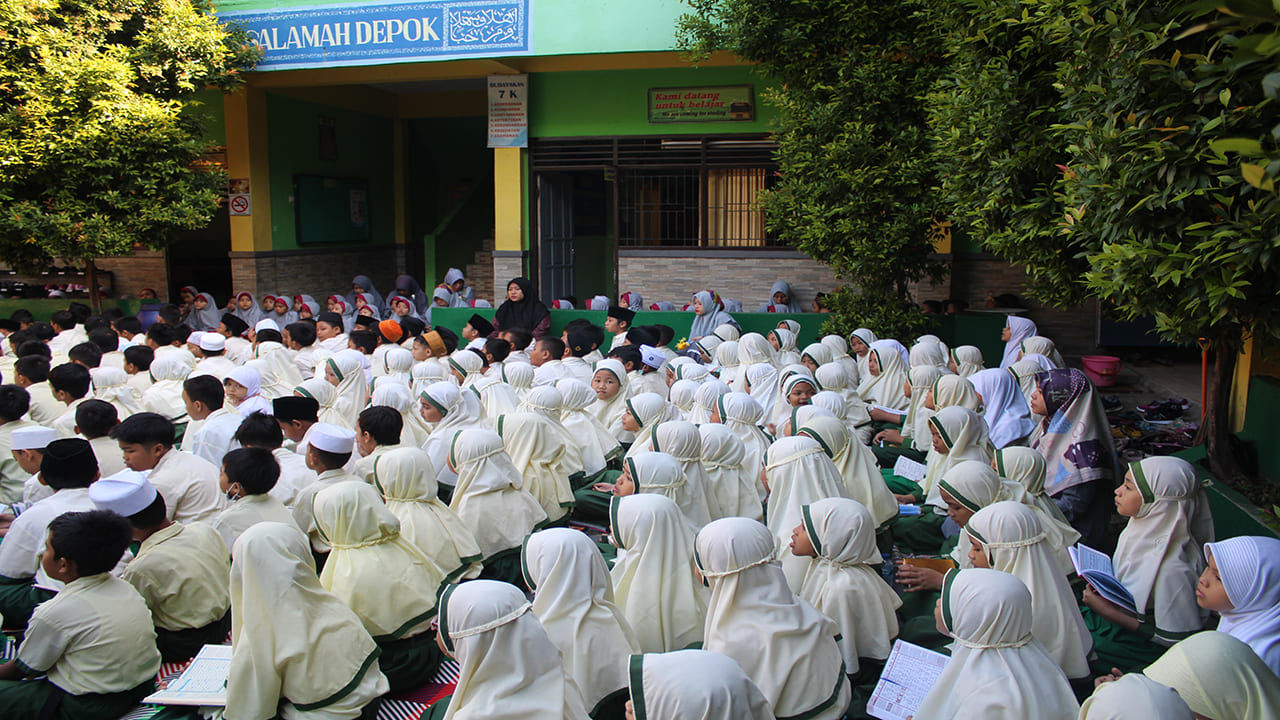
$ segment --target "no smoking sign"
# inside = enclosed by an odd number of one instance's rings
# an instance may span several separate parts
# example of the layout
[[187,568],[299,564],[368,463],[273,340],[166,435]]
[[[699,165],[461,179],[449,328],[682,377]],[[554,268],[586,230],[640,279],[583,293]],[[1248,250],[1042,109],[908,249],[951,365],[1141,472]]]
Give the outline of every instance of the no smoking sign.
[[229,203],[230,215],[235,216],[246,216],[251,215],[251,205],[250,196],[247,192],[240,194],[231,194]]

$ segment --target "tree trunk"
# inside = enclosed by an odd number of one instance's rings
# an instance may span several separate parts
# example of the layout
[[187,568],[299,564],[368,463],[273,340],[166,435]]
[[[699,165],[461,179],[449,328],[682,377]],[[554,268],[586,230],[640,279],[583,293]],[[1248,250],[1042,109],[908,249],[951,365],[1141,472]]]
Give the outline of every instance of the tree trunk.
[[97,270],[92,257],[85,262],[86,280],[89,290],[90,306],[93,314],[98,315],[102,312],[101,299],[97,275]]
[[1232,347],[1223,343],[1215,343],[1207,393],[1204,424],[1201,430],[1201,436],[1205,443],[1209,467],[1218,478],[1229,482],[1239,473],[1239,465],[1231,447],[1231,428],[1230,403],[1236,353]]

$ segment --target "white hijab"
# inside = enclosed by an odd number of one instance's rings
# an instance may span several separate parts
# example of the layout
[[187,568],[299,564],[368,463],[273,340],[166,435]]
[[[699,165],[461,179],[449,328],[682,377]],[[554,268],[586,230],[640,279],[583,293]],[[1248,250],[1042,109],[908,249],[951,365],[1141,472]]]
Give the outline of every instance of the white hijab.
[[687,488],[687,480],[680,461],[668,454],[651,450],[624,459],[625,471],[630,475],[637,493],[659,494],[670,498],[677,503],[692,533],[712,520],[705,498],[705,492],[700,486],[693,489]]
[[797,594],[839,625],[841,636],[839,643],[847,673],[852,674],[860,670],[859,657],[883,660],[889,656],[892,641],[900,631],[895,611],[902,605],[901,599],[881,576],[878,566],[883,562],[875,540],[876,523],[865,506],[854,500],[843,498],[827,498],[802,507],[803,526],[818,557],[809,569]]
[[1040,355],[1047,358],[1056,367],[1065,367],[1064,359],[1058,351],[1054,342],[1046,337],[1034,335],[1023,340],[1020,346],[1020,350],[1024,358],[1031,355]]
[[779,377],[777,369],[772,364],[757,363],[748,366],[743,374],[744,382],[744,389],[764,410],[764,417],[772,417],[779,390]]
[[[995,451],[995,467],[1000,476],[1022,485],[1032,502],[1048,517],[1061,524],[1069,525],[1062,511],[1045,492],[1044,487],[1047,463],[1043,455],[1034,449],[1026,446],[1012,446]],[[1075,541],[1065,541],[1068,546],[1073,545]],[[1077,531],[1076,538],[1080,537]]]
[[[897,351],[894,341],[883,340],[875,342],[868,354],[868,370],[858,388],[858,393],[866,402],[904,411],[910,404],[903,391],[907,380],[907,363]],[[869,363],[872,356],[877,360],[878,374],[871,374]]]
[[926,395],[932,388],[934,384],[944,373],[942,369],[935,366],[918,366],[908,369],[908,376],[911,387],[911,395],[907,413],[903,421],[902,433],[904,440],[904,446],[908,446],[918,451],[928,453],[932,446],[931,434],[928,428],[928,422],[936,410],[929,409],[925,404]]
[[1021,718],[1040,720],[1075,720],[1079,707],[1065,675],[1033,634],[1032,596],[1022,581],[1013,575],[989,569],[970,569],[949,572],[944,580],[941,603],[943,623],[947,632],[955,639],[950,660],[914,715],[919,718],[940,718],[971,720],[996,717]]
[[695,579],[692,561],[692,536],[680,510],[673,500],[662,495],[642,494],[613,498],[609,507],[612,538],[619,549],[618,559],[610,573],[613,584],[616,603],[629,623],[643,652],[667,652],[683,649],[702,640],[708,595],[707,590]]
[[[559,390],[553,385],[544,385],[533,388],[517,408],[520,413],[526,412],[541,415],[549,421],[552,426],[552,431],[564,442],[565,452],[561,460],[562,470],[568,475],[585,474],[586,466],[580,444],[564,426],[561,419],[564,399]],[[601,458],[597,469],[604,467]]]
[[[773,439],[758,425],[764,414],[762,407],[748,394],[734,392],[722,396],[716,400],[717,411],[722,423],[732,431],[743,441],[746,454],[744,464],[756,474],[763,466],[764,456]],[[757,486],[763,501],[764,487],[757,480]]]
[[739,345],[737,341],[725,341],[716,348],[716,355],[717,375],[721,381],[733,388],[737,382],[741,369],[738,351]]
[[774,535],[764,525],[746,518],[723,518],[704,527],[695,540],[695,562],[711,587],[703,649],[722,653],[736,660],[769,700],[776,716],[802,715],[815,720],[834,720],[845,715],[851,692],[836,637],[839,627],[792,591],[781,568],[777,565]]
[[791,588],[798,590],[814,559],[792,555],[787,548],[793,530],[802,522],[802,506],[827,498],[848,496],[843,480],[838,469],[816,440],[806,435],[781,438],[772,445],[766,453],[765,468],[770,493],[766,509],[766,523],[775,540],[777,551],[774,559],[778,561]]
[[293,360],[293,354],[278,342],[259,342],[254,348],[254,359],[245,364],[258,370],[261,378],[261,392],[264,398],[269,400],[290,395],[293,388],[302,383],[304,379],[299,368]]
[[1221,621],[1216,629],[1248,643],[1273,671],[1280,675],[1280,541],[1272,537],[1256,537],[1242,536],[1212,543],[1206,543],[1204,547],[1206,563],[1211,555],[1233,609],[1221,612]]
[[1173,689],[1194,713],[1213,720],[1272,720],[1280,715],[1280,680],[1247,644],[1223,632],[1209,631],[1198,633],[1176,644],[1142,672],[1148,678]]
[[233,651],[227,683],[227,717],[263,720],[276,716],[282,697],[295,705],[320,703],[357,686],[358,680],[371,672],[378,676],[374,691],[378,696],[390,690],[377,665],[378,647],[358,616],[343,602],[323,588],[316,574],[310,542],[295,526],[264,521],[245,530],[233,547],[230,584]]
[[91,378],[93,397],[109,403],[115,407],[120,420],[143,411],[142,394],[135,388],[128,384],[129,377],[124,370],[112,367],[100,367],[92,371]]
[[1008,371],[1001,369],[990,369],[976,372],[968,378],[982,401],[984,419],[988,426],[990,440],[996,449],[1003,448],[1028,437],[1036,429],[1031,417],[1031,411],[1015,379]]
[[558,433],[556,425],[544,416],[536,413],[519,412],[499,416],[497,430],[512,462],[524,479],[524,487],[539,503],[553,522],[570,513],[574,503],[573,491],[563,461],[567,451],[567,444],[562,434]]
[[926,503],[937,508],[945,508],[939,493],[940,480],[955,466],[965,461],[976,461],[989,466],[992,459],[992,451],[987,436],[986,424],[976,412],[964,407],[955,406],[942,409],[929,419],[928,425],[938,432],[949,451],[946,455],[930,449],[927,459],[925,480],[921,485],[927,496]]
[[379,383],[371,396],[370,405],[390,407],[401,415],[402,421],[401,444],[416,448],[420,448],[430,434],[430,429],[418,410],[419,406],[407,385],[392,382],[390,383]]
[[612,583],[605,562],[592,541],[580,531],[566,528],[550,528],[533,533],[524,543],[522,565],[525,580],[534,593],[532,610],[561,654],[566,672],[578,686],[588,707],[597,708],[601,703],[626,690],[628,679],[628,656],[639,651],[638,642],[620,609],[615,605]]
[[[870,329],[864,328],[859,328],[850,333],[849,337],[851,348],[852,346],[852,340],[856,338],[869,348],[877,341],[877,337]],[[859,355],[850,350],[858,366],[858,377],[860,382],[864,381],[870,376],[868,366],[870,356],[869,352]]]
[[1037,330],[1035,323],[1028,319],[1013,315],[1007,315],[1006,326],[1010,331],[1010,338],[1006,342],[1000,366],[1001,369],[1005,369],[1017,362],[1021,347],[1022,341],[1036,334]]
[[[678,461],[685,482],[675,492],[674,498],[690,517],[701,517],[705,507],[707,520],[699,523],[697,527],[727,514],[720,506],[717,497],[709,488],[711,481],[702,465],[702,447],[701,436],[696,426],[686,421],[665,421],[652,429],[652,448],[655,453],[665,453]],[[636,465],[632,462],[633,473]]]
[[846,495],[868,509],[874,520],[873,535],[875,529],[898,515],[898,502],[885,483],[873,453],[867,446],[854,442],[844,425],[838,419],[824,411],[800,409],[796,412],[795,433],[813,438],[833,462],[842,479]]
[[706,473],[708,482],[707,493],[713,497],[723,516],[739,516],[763,520],[763,510],[756,487],[758,471],[745,465],[747,454],[743,441],[723,424],[707,423],[697,427],[701,438],[701,464]]
[[614,377],[619,385],[619,391],[611,398],[605,401],[597,397],[589,410],[616,440],[623,441],[629,439],[622,425],[623,417],[626,411],[626,403],[630,396],[628,374],[623,363],[613,358],[607,358],[597,364],[593,377],[605,371]]
[[442,381],[429,386],[419,394],[420,399],[430,404],[444,416],[436,423],[422,447],[428,454],[438,473],[436,481],[453,486],[457,480],[457,475],[449,469],[447,458],[455,436],[459,431],[476,428],[488,428],[482,417],[482,411],[479,399],[475,393],[469,390],[464,391],[453,382]]
[[1205,565],[1203,542],[1212,540],[1212,532],[1203,530],[1204,518],[1212,523],[1203,489],[1191,464],[1179,457],[1148,457],[1129,465],[1144,502],[1136,515],[1130,518],[1118,541],[1113,561],[1117,577],[1132,595],[1139,612],[1154,610],[1156,627],[1161,631],[1176,633],[1194,632],[1203,628],[1207,614],[1196,603],[1195,588]]
[[984,360],[982,352],[977,346],[965,345],[951,349],[951,358],[956,366],[954,370],[960,377],[968,377],[985,369]]
[[820,340],[832,353],[833,361],[844,369],[849,379],[850,384],[856,386],[859,380],[859,371],[858,362],[850,355],[847,341],[839,335],[825,335]]
[[592,403],[598,398],[587,384],[574,378],[565,378],[557,381],[555,387],[561,395],[562,401],[560,421],[563,427],[574,439],[582,456],[583,470],[587,475],[594,475],[604,469],[607,462],[621,455],[621,447],[618,441],[589,409]]
[[410,388],[415,397],[432,384],[451,379],[451,375],[444,365],[435,359],[427,359],[427,360],[415,363],[411,370],[411,384]]
[[635,720],[664,720],[676,718],[696,718],[700,720],[774,720],[774,715],[766,698],[734,660],[722,654],[703,650],[683,650],[658,654],[632,655],[630,661],[630,698],[634,707]]
[[1161,720],[1193,720],[1193,714],[1187,705],[1172,688],[1160,684],[1139,673],[1129,673],[1114,681],[1101,684],[1081,706],[1079,720],[1130,720],[1134,718],[1157,718]]
[[376,458],[373,469],[372,483],[382,497],[388,510],[399,520],[401,537],[418,548],[445,572],[445,582],[477,576],[480,570],[481,551],[473,533],[451,509],[439,499],[435,468],[426,452],[412,447],[389,450]]
[[315,496],[313,504],[316,526],[321,536],[332,548],[320,576],[321,585],[341,600],[357,614],[372,637],[388,640],[414,636],[426,631],[437,610],[436,599],[449,571],[401,536],[399,519],[387,509],[375,488],[364,481],[350,480],[324,487]]
[[171,421],[185,420],[187,416],[185,404],[182,398],[183,383],[192,370],[182,359],[171,354],[154,360],[149,370],[153,383],[142,395],[142,405],[145,411],[159,413]]
[[363,354],[356,350],[345,349],[322,361],[333,373],[339,381],[336,386],[337,396],[334,405],[342,419],[342,426],[350,428],[355,427],[355,419],[368,403],[369,387],[363,368]]
[[449,587],[441,599],[440,634],[445,647],[460,663],[460,675],[443,720],[472,720],[506,718],[519,718],[531,720],[586,720],[588,716],[580,690],[565,669],[560,653],[534,615],[523,593],[512,584],[491,580],[478,580]]
[[720,380],[714,379],[709,379],[699,384],[694,395],[693,405],[686,419],[696,425],[711,423],[711,415],[717,399],[730,391],[728,384]]
[[523,479],[506,454],[501,437],[491,430],[475,428],[461,431],[454,436],[448,449],[449,460],[457,472],[457,484],[449,506],[473,535],[485,560],[490,560],[497,554],[520,547],[524,537],[547,521],[546,514],[533,496],[522,489]]
[[1046,542],[1040,519],[1032,508],[1013,501],[1000,501],[985,507],[974,514],[966,525],[965,532],[983,545],[983,551],[991,568],[1017,576],[1026,585],[1032,596],[1033,606],[1032,632],[1069,679],[1088,678],[1089,671],[1088,657],[1093,647],[1093,641],[1074,596],[1060,565]]
[[323,377],[315,377],[301,383],[293,389],[293,394],[302,397],[306,397],[316,400],[318,405],[318,421],[337,425],[343,428],[350,421],[342,416],[340,410],[336,407],[337,393],[336,388]]

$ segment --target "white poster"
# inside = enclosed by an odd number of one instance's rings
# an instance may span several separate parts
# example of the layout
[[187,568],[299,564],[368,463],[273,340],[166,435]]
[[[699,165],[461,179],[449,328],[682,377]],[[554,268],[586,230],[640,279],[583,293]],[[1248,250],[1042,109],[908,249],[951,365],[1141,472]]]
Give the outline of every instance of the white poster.
[[528,78],[527,74],[491,75],[487,79],[488,95],[488,148],[508,147],[523,148],[528,146],[527,109],[527,98]]

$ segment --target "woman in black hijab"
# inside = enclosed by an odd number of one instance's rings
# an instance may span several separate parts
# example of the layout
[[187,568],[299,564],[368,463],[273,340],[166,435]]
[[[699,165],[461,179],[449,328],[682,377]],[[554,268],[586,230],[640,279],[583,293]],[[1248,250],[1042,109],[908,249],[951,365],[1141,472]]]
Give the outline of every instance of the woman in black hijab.
[[495,330],[515,328],[522,328],[530,331],[535,340],[548,334],[550,323],[549,310],[537,297],[532,283],[527,278],[516,277],[507,284],[507,298],[497,309],[493,323]]

